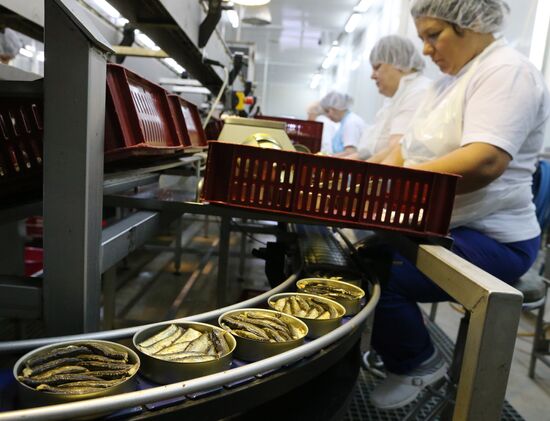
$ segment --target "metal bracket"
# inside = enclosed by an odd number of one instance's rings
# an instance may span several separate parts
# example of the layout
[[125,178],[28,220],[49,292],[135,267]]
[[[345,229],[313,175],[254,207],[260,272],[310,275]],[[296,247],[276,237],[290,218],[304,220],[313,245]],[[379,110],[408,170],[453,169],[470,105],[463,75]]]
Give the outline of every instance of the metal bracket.
[[0,316],[12,318],[31,319],[38,319],[42,317],[42,290],[41,283],[34,278],[17,277],[13,276],[0,276]]
[[132,56],[136,57],[159,58],[165,58],[169,57],[167,53],[162,50],[151,50],[147,48],[134,47],[121,45],[114,45],[113,48],[117,56]]
[[222,9],[222,0],[208,0],[208,10],[207,15],[203,22],[199,25],[199,34],[198,47],[201,48],[205,47],[216,26],[221,19]]

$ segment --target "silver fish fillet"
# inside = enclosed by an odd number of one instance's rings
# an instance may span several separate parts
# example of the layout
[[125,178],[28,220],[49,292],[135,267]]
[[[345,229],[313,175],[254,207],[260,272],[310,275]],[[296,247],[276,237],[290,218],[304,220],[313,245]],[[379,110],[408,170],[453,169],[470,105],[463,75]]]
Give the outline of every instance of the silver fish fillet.
[[317,298],[304,296],[291,296],[293,295],[279,298],[273,305],[279,311],[299,317],[311,319],[328,319],[337,318],[339,315],[338,311],[335,306],[327,302]]
[[37,385],[36,390],[43,391],[56,394],[65,395],[80,395],[94,393],[104,390],[104,388],[96,387],[85,387],[67,388],[63,388],[42,384],[38,386]]
[[178,329],[179,329],[177,325],[171,324],[171,325],[157,334],[150,338],[138,344],[141,347],[146,348],[151,346],[156,343],[169,337],[178,331]]
[[268,342],[282,342],[297,339],[303,336],[303,332],[292,324],[281,319],[276,313],[272,313],[257,311],[245,311],[245,312],[234,314],[230,316],[225,316],[222,321],[223,326],[227,327],[230,331],[241,337]]
[[128,353],[106,344],[94,342],[59,347],[50,350],[26,361],[21,374],[17,379],[22,383],[41,391],[63,394],[82,394],[95,392],[120,383],[134,374],[138,368],[138,364],[128,364]]
[[53,360],[57,360],[62,358],[66,358],[90,352],[88,348],[81,346],[70,345],[68,346],[54,349],[46,353],[30,359],[26,363],[26,365],[31,368],[47,363]]
[[202,332],[192,328],[185,329],[176,325],[172,325],[177,327],[177,330],[172,329],[173,334],[169,336],[163,335],[164,339],[157,341],[148,347],[142,347],[142,343],[151,343],[150,338],[138,345],[142,352],[160,359],[176,362],[185,362],[181,359],[186,359],[186,362],[200,362],[218,358],[228,353],[230,349],[224,337],[216,330]]

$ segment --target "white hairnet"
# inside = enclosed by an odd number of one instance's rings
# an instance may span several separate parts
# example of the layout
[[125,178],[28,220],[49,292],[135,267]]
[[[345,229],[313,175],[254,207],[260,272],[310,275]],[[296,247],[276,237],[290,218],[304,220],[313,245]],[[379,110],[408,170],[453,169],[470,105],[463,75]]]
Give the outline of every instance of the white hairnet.
[[510,8],[506,2],[502,0],[413,0],[411,13],[414,18],[423,17],[429,17],[441,19],[473,31],[481,33],[492,33],[497,32],[502,28],[506,14],[510,12]]
[[309,114],[315,114],[319,115],[324,114],[324,111],[322,107],[321,106],[319,101],[315,101],[309,105],[306,112]]
[[370,62],[373,67],[379,64],[385,63],[393,66],[402,71],[421,71],[425,66],[425,62],[411,40],[405,37],[397,35],[391,35],[380,38],[371,51],[370,56]]
[[6,28],[3,33],[0,31],[0,54],[6,55],[14,57],[18,54],[19,50],[23,45],[21,40],[19,36],[18,36],[16,32],[8,28]]
[[353,98],[349,95],[334,91],[332,91],[327,94],[321,99],[320,104],[323,109],[333,108],[339,110],[347,110],[353,103]]

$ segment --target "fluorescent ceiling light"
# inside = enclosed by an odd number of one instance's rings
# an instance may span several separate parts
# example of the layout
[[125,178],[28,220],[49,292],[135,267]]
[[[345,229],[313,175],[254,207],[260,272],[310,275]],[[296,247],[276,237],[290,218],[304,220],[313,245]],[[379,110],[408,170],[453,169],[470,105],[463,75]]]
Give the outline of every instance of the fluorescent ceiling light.
[[341,48],[337,46],[333,46],[329,51],[329,52],[327,56],[324,60],[322,64],[322,68],[326,70],[327,69],[332,66]]
[[120,28],[129,22],[128,19],[124,18],[117,9],[112,6],[111,4],[104,0],[85,0],[90,6],[100,14],[108,16],[109,20],[116,26]]
[[104,0],[93,0],[93,4],[94,3],[104,12],[108,15],[115,19],[120,17],[121,15],[118,11],[117,9],[116,9],[106,1]]
[[148,36],[143,33],[139,31],[136,31],[136,39],[149,48],[157,51],[161,48],[157,46],[154,41],[149,38]]
[[272,0],[232,0],[234,4],[236,4],[244,6],[260,6],[268,4]]
[[310,86],[311,89],[316,89],[319,85],[322,78],[322,75],[319,73],[315,73],[317,74],[314,74],[311,81]]
[[185,70],[182,66],[177,63],[174,59],[170,58],[164,58],[166,59],[162,59],[162,61],[178,74],[180,74],[184,72]]
[[32,52],[36,51],[35,47],[32,45],[25,45],[24,49],[25,47],[25,49],[30,51]]
[[538,2],[534,27],[532,35],[530,52],[529,57],[533,64],[540,70],[543,68],[546,48],[548,42],[550,22],[550,2],[547,0],[539,0]]
[[122,27],[126,24],[129,23],[129,20],[123,17],[120,17],[116,19],[116,23],[115,23],[118,27]]
[[36,55],[36,59],[39,61],[44,62],[45,58],[44,53],[44,51],[38,51]]
[[31,58],[34,56],[33,52],[30,51],[24,48],[20,48],[19,53],[24,56]]
[[361,13],[366,13],[371,6],[372,6],[375,1],[376,0],[362,0],[353,8],[354,12]]
[[233,28],[238,28],[239,24],[239,17],[238,13],[234,10],[226,10],[227,16]]
[[345,25],[344,29],[346,33],[350,33],[354,31],[355,31],[362,16],[358,13],[353,13],[348,19],[347,23]]
[[209,89],[203,87],[187,86],[175,86],[171,88],[172,92],[177,93],[199,94],[210,95],[211,93]]

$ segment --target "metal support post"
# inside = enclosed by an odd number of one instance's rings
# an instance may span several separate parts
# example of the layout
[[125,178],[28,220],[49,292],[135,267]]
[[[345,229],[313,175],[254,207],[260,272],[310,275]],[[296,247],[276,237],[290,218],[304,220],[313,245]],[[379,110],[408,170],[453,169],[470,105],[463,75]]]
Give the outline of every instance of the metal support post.
[[[244,279],[244,275],[246,254],[246,247],[247,233],[244,229],[241,234],[240,244],[239,263],[239,276],[242,280]],[[246,219],[245,219],[241,221],[244,223],[242,224],[246,224]]]
[[22,221],[14,221],[1,225],[0,226],[0,271],[2,275],[11,275],[20,276],[24,274],[24,240],[22,230],[23,230]]
[[523,297],[518,291],[440,246],[421,245],[417,248],[416,267],[461,304],[470,313],[470,318],[464,350],[453,417],[454,420],[492,420],[500,419],[512,358]]
[[183,215],[177,219],[176,226],[175,239],[174,262],[174,275],[180,275],[180,270],[182,254],[182,246],[183,224]]
[[116,284],[117,278],[116,274],[117,268],[115,264],[103,274],[103,330],[109,330],[114,328],[114,324],[116,313]]
[[210,216],[206,215],[204,217],[203,231],[205,239],[206,238],[208,238],[209,226],[209,221],[210,223],[209,217]]
[[226,216],[221,218],[220,230],[219,251],[218,263],[217,286],[218,307],[224,306],[226,302],[227,288],[227,276],[229,260],[230,226],[231,218]]
[[246,247],[247,235],[244,231],[241,234],[240,248],[239,257],[239,277],[244,280],[244,275],[246,259]]
[[87,14],[77,2],[66,0],[45,0],[45,34],[46,56],[44,92],[44,259],[45,263],[44,280],[44,315],[49,335],[85,332],[98,330],[100,326],[100,260],[103,172],[103,156],[106,78],[106,61],[105,52],[113,50],[91,23]]

